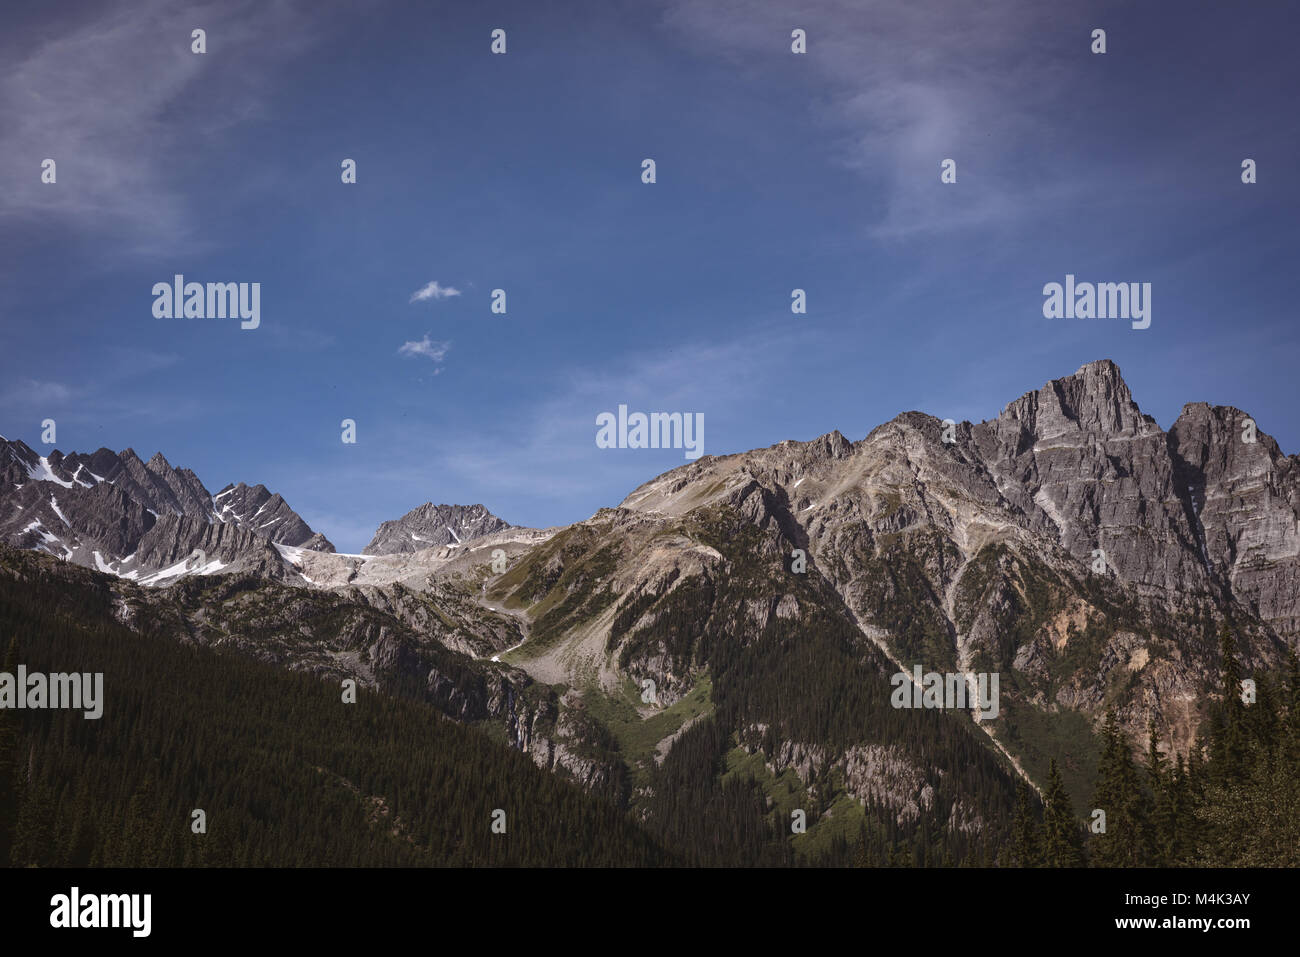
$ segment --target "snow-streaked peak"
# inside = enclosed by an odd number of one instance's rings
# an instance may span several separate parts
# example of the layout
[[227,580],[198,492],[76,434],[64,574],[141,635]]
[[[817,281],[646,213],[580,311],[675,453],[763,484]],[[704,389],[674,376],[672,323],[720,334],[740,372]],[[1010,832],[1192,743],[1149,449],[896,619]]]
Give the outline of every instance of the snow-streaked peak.
[[35,481],[50,481],[65,488],[72,488],[74,483],[58,478],[53,472],[46,457],[42,456],[38,460],[39,464],[28,469],[29,477]]

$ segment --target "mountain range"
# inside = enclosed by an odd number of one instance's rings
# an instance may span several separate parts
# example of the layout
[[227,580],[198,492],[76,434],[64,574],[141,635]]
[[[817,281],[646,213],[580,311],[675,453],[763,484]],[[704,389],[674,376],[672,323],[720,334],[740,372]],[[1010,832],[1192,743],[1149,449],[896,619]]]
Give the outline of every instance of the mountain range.
[[[276,494],[240,482],[211,495],[190,470],[173,468],[160,453],[143,464],[133,451],[40,455],[19,440],[0,442],[0,575],[60,577],[71,587],[107,587],[125,625],[163,624],[177,635],[292,668],[428,701],[453,718],[490,727],[537,763],[653,818],[658,774],[696,751],[675,746],[711,727],[717,753],[701,774],[752,776],[769,805],[809,807],[810,832],[827,841],[863,817],[906,828],[927,820],[958,839],[1003,827],[1017,777],[1041,784],[1055,758],[1079,807],[1095,776],[1094,734],[1109,710],[1139,739],[1153,721],[1164,751],[1186,753],[1200,728],[1220,664],[1216,632],[1231,622],[1245,668],[1276,668],[1300,640],[1300,464],[1237,408],[1190,403],[1167,431],[1139,409],[1115,364],[1100,360],[1023,395],[988,422],[958,424],[907,411],[855,442],[836,432],[734,455],[706,456],[658,476],[585,521],[548,530],[513,527],[481,506],[424,505],[380,527],[361,555],[339,554]],[[927,671],[998,673],[1002,700],[997,720],[890,709],[890,676],[916,665]]]

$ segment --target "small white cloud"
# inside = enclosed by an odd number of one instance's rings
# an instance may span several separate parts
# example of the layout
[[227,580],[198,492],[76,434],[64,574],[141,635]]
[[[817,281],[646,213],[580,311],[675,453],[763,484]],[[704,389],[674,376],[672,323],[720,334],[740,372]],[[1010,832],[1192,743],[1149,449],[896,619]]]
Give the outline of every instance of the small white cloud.
[[424,301],[431,299],[438,300],[461,295],[460,290],[447,286],[441,286],[434,280],[412,294],[410,302]]
[[427,333],[420,341],[408,341],[399,348],[399,354],[406,356],[425,356],[437,363],[441,363],[451,346],[451,341],[433,341]]

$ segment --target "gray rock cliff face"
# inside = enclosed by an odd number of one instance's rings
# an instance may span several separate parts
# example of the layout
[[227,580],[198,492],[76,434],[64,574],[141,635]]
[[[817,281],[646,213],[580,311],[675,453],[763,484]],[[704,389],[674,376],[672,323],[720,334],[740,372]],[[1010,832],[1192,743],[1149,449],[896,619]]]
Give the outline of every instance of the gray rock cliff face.
[[137,544],[134,567],[145,569],[166,569],[190,558],[197,551],[201,552],[205,563],[220,563],[223,571],[230,567],[279,580],[287,576],[287,572],[279,554],[267,539],[246,528],[226,523],[210,523],[180,515],[166,515],[159,519]]
[[1285,636],[1300,636],[1300,457],[1283,455],[1275,440],[1259,431],[1247,414],[1233,408],[1194,403],[1186,406],[1168,434],[1169,448],[1177,468],[1179,482],[1185,489],[1201,555],[1210,573]]
[[827,560],[836,557],[851,581],[852,555],[921,531],[937,534],[951,549],[950,560],[934,559],[938,586],[945,595],[980,548],[997,541],[1012,542],[1051,563],[1067,558],[1078,572],[1103,561],[1105,573],[1144,596],[1176,603],[1181,599],[1240,600],[1282,635],[1296,640],[1300,594],[1300,457],[1283,455],[1274,439],[1257,430],[1254,442],[1244,441],[1246,415],[1234,409],[1189,404],[1167,433],[1137,407],[1115,364],[1104,359],[1011,402],[995,420],[955,426],[953,442],[945,442],[943,422],[918,412],[903,413],[854,444],[835,432],[809,442],[784,442],[770,448],[721,458],[709,456],[660,476],[630,493],[622,507],[669,516],[683,515],[712,502],[739,503],[757,522],[778,525],[791,541],[808,544]]
[[333,545],[314,531],[280,498],[261,486],[229,486],[215,499],[190,469],[175,469],[159,452],[145,463],[129,448],[118,454],[102,448],[92,454],[51,452],[44,457],[19,440],[0,439],[0,541],[19,547],[44,551],[69,561],[143,581],[199,549],[219,564],[282,578],[282,563],[271,542],[332,553]]
[[1096,719],[1111,704],[1138,738],[1152,716],[1179,749],[1188,747],[1218,663],[1214,630],[1226,616],[1236,623],[1246,666],[1278,667],[1285,648],[1300,643],[1300,464],[1237,410],[1193,403],[1166,432],[1137,406],[1115,363],[1101,360],[1018,398],[990,421],[947,428],[937,417],[905,412],[854,443],[837,433],[724,457],[707,456],[659,476],[630,493],[621,506],[670,525],[719,507],[735,510],[769,536],[764,548],[805,549],[810,569],[830,582],[866,632],[898,662],[924,662],[927,668],[1020,672],[1027,702],[1048,710],[1069,708]]
[[362,550],[365,555],[378,555],[406,553],[444,546],[456,546],[512,526],[494,515],[481,505],[437,505],[426,503],[396,520],[383,522],[379,527],[372,541]]
[[1010,404],[997,419],[975,426],[972,438],[981,460],[1018,517],[1033,531],[1056,541],[1075,558],[1088,565],[1099,557],[1123,580],[1145,592],[1206,589],[1210,583],[1200,554],[1187,492],[1176,479],[1176,464],[1169,452],[1166,435],[1150,417],[1141,414],[1115,364],[1105,361],[1087,365],[1075,375],[1050,383]]
[[318,551],[333,552],[335,547],[322,535],[314,532],[289,506],[279,494],[273,494],[261,484],[250,487],[241,482],[236,485],[228,485],[212,498],[212,507],[219,519],[252,530],[276,543]]

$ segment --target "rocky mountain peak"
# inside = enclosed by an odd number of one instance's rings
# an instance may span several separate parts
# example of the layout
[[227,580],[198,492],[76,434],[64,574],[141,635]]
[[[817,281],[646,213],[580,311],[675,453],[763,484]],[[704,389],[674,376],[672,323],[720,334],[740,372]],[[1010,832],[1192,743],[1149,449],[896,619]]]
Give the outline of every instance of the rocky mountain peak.
[[380,525],[371,543],[363,550],[363,554],[372,555],[404,553],[445,546],[452,547],[512,526],[493,514],[483,505],[437,505],[427,502],[394,521],[386,521]]
[[1274,438],[1263,431],[1248,413],[1231,406],[1211,406],[1205,403],[1188,403],[1169,431],[1169,443],[1172,454],[1185,465],[1200,470],[1208,470],[1220,481],[1229,471],[1257,477],[1294,471],[1300,461],[1296,456],[1286,456]]
[[1153,420],[1139,409],[1118,367],[1110,359],[1087,363],[1072,375],[1047,382],[1041,389],[1024,395],[1007,406],[997,420],[1002,430],[1026,431],[1039,439],[1051,439],[1068,433],[1083,432],[1105,437],[1142,435],[1159,430]]
[[53,450],[43,457],[22,443],[5,441],[0,450],[0,542],[48,552],[72,562],[139,578],[152,561],[170,561],[179,551],[221,543],[223,563],[238,560],[243,568],[262,567],[273,543],[333,552],[333,545],[312,530],[283,500],[260,485],[248,491],[253,501],[244,504],[236,498],[214,499],[191,469],[175,469],[159,451],[145,465],[131,447],[117,454],[103,447],[91,454]]
[[235,523],[248,528],[276,543],[319,551],[334,552],[334,546],[323,536],[313,531],[278,493],[272,493],[262,484],[251,486],[241,483],[229,484],[211,498],[211,509],[218,521]]
[[817,454],[834,459],[844,458],[852,453],[852,443],[838,430],[834,430],[813,440],[810,444],[810,450]]
[[150,471],[156,473],[164,473],[172,471],[172,467],[160,451],[155,453],[148,461],[145,467]]

